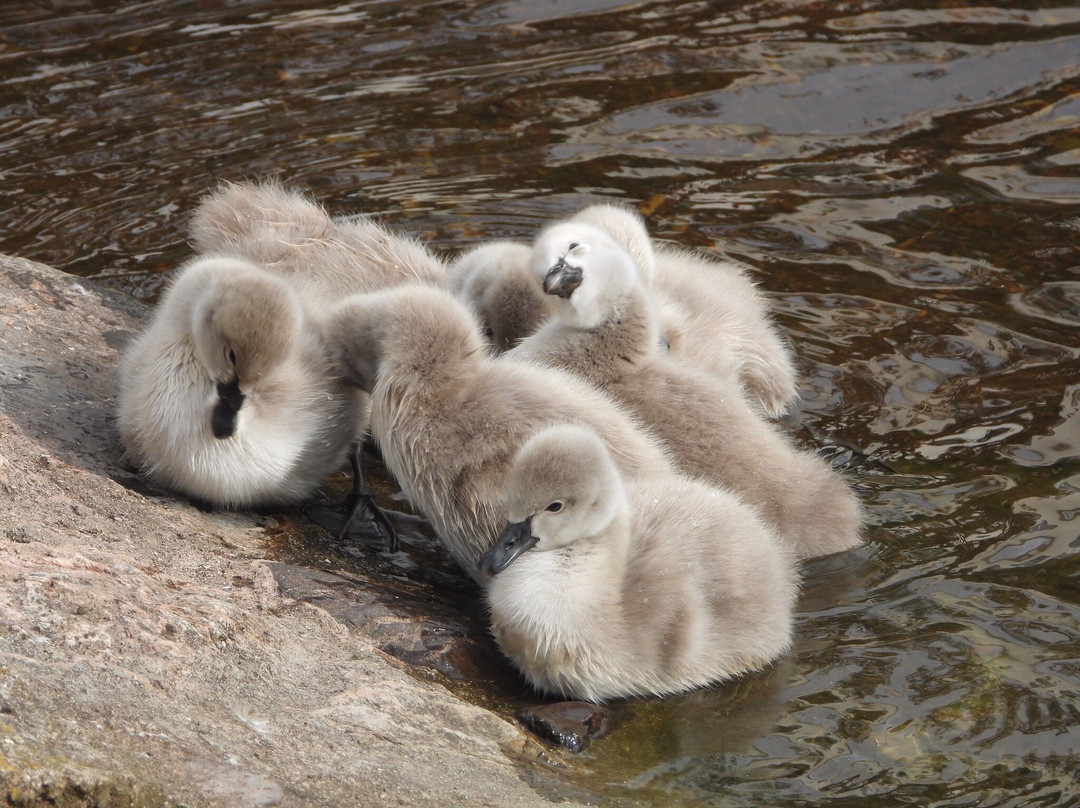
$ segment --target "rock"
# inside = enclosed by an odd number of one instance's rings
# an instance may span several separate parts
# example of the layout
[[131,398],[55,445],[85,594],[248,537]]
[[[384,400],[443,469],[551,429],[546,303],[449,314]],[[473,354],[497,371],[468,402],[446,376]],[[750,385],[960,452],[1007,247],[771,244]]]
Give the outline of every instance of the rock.
[[363,579],[341,572],[332,572],[283,563],[269,563],[269,567],[283,596],[321,608],[350,628],[368,638],[382,650],[413,666],[431,668],[456,681],[482,682],[491,680],[494,672],[505,671],[508,667],[491,641],[481,642],[476,638],[486,635],[486,627],[479,620],[470,620],[467,615],[427,598],[422,600],[424,588],[408,582],[393,583]]
[[465,618],[435,609],[418,616],[407,603],[410,584],[394,589],[384,582],[268,561],[269,533],[283,530],[280,515],[198,510],[180,498],[148,488],[124,463],[112,421],[118,351],[147,314],[144,306],[122,295],[21,259],[0,258],[0,654],[0,803],[19,806],[302,805],[533,806],[551,801],[575,805],[543,749],[514,723],[451,694],[440,674],[418,675],[403,659],[469,679],[502,661],[483,662],[482,635]]
[[582,701],[563,701],[526,708],[518,712],[517,717],[528,729],[547,741],[563,747],[574,753],[580,753],[586,749],[591,739],[601,737],[611,729],[612,715],[608,708]]

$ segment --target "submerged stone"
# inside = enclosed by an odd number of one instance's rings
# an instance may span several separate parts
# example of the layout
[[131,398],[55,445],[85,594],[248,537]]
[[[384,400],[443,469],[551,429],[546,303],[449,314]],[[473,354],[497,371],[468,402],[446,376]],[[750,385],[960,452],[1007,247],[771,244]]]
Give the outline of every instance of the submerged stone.
[[582,701],[564,701],[527,708],[519,711],[516,717],[532,732],[545,740],[563,747],[574,753],[580,753],[586,749],[591,739],[602,737],[612,728],[613,714],[609,708]]

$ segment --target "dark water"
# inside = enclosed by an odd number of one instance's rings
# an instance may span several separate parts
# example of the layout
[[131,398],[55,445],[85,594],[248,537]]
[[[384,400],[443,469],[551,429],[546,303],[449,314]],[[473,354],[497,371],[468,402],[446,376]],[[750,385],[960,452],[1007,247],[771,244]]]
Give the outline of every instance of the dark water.
[[850,468],[871,515],[866,549],[809,565],[795,652],[775,669],[717,689],[633,705],[634,718],[568,766],[567,777],[607,801],[724,806],[1063,806],[1080,804],[1080,55],[1080,5],[1061,2],[639,2],[613,0],[318,4],[311,2],[39,2],[0,7],[0,247],[153,298],[166,270],[188,254],[183,228],[194,201],[219,179],[275,175],[307,187],[335,213],[368,211],[448,252],[489,237],[529,238],[541,224],[603,196],[638,204],[656,236],[745,260],[771,295],[805,370],[803,405],[790,426],[805,445],[828,447]]

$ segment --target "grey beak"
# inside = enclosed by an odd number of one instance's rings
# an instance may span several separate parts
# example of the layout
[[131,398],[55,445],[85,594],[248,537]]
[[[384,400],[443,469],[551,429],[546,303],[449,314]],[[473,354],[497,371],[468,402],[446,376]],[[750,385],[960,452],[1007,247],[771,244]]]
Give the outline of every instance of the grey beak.
[[551,295],[556,295],[563,298],[568,298],[582,284],[582,268],[569,265],[564,258],[560,258],[558,262],[550,268],[543,282],[544,293]]
[[240,390],[238,377],[234,377],[229,383],[217,382],[218,401],[213,410],[211,420],[212,434],[219,439],[224,439],[229,437],[234,433],[238,414],[245,397]]
[[531,534],[531,516],[524,521],[515,523],[508,523],[493,547],[481,556],[478,562],[479,571],[486,577],[493,577],[506,568],[523,553],[537,543],[537,538]]

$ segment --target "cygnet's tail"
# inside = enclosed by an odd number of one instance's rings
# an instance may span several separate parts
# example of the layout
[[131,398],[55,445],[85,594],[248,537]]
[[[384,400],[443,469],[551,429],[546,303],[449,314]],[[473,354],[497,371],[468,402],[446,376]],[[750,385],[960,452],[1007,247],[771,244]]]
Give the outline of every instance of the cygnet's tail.
[[288,190],[275,180],[258,183],[239,183],[225,182],[201,200],[190,225],[190,235],[195,248],[202,253],[236,254],[256,263],[270,265],[282,261],[295,246],[308,241],[326,238],[334,226],[332,220],[323,208],[300,193]]
[[332,219],[324,208],[301,193],[287,189],[273,180],[259,183],[224,183],[201,200],[190,227],[191,241],[200,252],[239,256],[300,283],[304,295],[311,293],[336,301],[343,296],[417,281],[431,283],[441,279],[445,271],[440,261],[412,238],[393,233],[367,218]]

